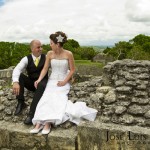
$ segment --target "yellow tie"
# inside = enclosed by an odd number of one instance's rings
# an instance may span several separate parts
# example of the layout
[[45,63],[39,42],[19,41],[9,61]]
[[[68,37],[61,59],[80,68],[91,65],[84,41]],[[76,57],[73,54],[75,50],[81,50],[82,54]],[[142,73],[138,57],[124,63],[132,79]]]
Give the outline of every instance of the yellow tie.
[[37,67],[39,63],[39,58],[36,58],[35,61],[35,66]]

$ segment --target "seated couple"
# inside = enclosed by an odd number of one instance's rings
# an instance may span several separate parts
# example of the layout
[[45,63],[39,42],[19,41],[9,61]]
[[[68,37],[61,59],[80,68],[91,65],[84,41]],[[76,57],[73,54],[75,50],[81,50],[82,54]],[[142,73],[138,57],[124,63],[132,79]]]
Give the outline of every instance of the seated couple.
[[[33,122],[34,128],[29,133],[39,133],[42,129],[42,134],[48,134],[51,130],[51,124],[57,125],[61,124],[68,120],[78,125],[82,119],[86,119],[92,121],[96,119],[97,110],[87,107],[84,102],[80,102],[72,103],[68,98],[68,94],[70,90],[70,80],[75,70],[74,59],[73,54],[68,50],[63,49],[64,42],[67,42],[67,37],[65,33],[59,31],[50,35],[50,46],[52,50],[49,51],[46,56],[42,52],[41,42],[37,40],[33,40],[30,44],[32,54],[29,55],[23,58],[13,71],[13,91],[16,95],[18,102],[15,113],[15,115],[21,114],[20,113],[25,106],[24,93],[24,87],[31,91],[35,91],[34,97],[30,107],[29,113],[27,117],[24,122],[26,124],[32,124]],[[28,76],[23,75],[21,71],[26,68]],[[48,78],[48,71],[50,65],[52,72]],[[36,63],[37,57],[39,60],[38,66]]]

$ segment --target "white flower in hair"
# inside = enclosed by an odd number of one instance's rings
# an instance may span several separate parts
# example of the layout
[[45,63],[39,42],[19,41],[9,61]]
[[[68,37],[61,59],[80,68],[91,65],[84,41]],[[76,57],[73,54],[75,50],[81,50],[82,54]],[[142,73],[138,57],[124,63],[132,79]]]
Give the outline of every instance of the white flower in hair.
[[55,38],[57,38],[57,42],[63,42],[64,37],[63,37],[60,35]]

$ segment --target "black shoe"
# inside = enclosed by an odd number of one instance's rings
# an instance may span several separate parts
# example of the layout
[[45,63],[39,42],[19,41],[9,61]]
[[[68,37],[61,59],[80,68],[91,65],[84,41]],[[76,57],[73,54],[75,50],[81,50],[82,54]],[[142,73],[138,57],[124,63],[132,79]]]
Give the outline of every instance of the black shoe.
[[28,125],[32,125],[33,124],[32,121],[33,117],[29,115],[30,116],[26,116],[28,117],[24,120],[24,124]]
[[25,109],[26,105],[24,102],[18,102],[14,115],[19,115],[23,109],[24,107]]

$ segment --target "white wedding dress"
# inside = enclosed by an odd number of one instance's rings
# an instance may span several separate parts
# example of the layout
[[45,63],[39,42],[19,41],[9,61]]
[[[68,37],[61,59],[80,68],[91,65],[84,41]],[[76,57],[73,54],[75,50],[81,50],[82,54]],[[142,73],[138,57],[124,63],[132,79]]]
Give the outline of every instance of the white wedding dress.
[[60,86],[57,86],[58,81],[63,81],[68,74],[69,65],[68,64],[68,60],[66,59],[53,59],[52,58],[51,63],[52,72],[50,76],[45,90],[37,106],[34,117],[32,121],[34,125],[37,123],[43,124],[43,126],[46,122],[50,122],[56,125],[62,124],[64,122],[68,120],[76,124],[79,124],[82,119],[86,119],[92,121],[94,121],[97,113],[97,110],[87,107],[85,102],[79,102],[73,103],[69,100],[68,99],[68,94],[70,90],[70,84],[68,83],[64,86],[58,87]]

